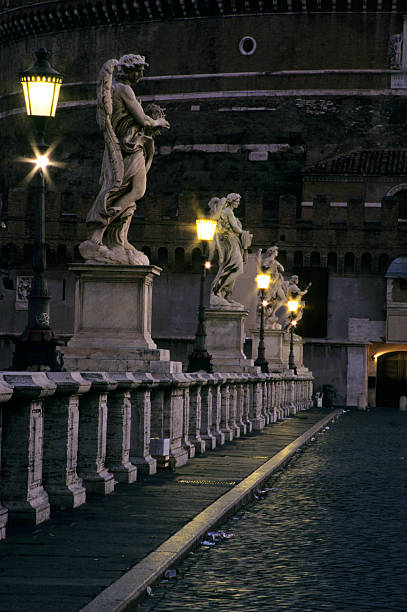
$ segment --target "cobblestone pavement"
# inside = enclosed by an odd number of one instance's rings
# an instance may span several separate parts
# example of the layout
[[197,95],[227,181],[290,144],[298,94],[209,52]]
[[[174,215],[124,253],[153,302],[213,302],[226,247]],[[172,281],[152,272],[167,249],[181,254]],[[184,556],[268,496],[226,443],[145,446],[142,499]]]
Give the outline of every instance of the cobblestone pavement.
[[407,611],[407,413],[374,410],[369,412],[349,411],[299,452],[286,468],[274,475],[264,489],[269,488],[259,499],[223,525],[221,529],[234,534],[233,538],[223,540],[211,547],[202,546],[186,558],[178,569],[178,576],[153,588],[152,595],[139,603],[138,612],[170,612],[191,611],[232,612],[240,610],[273,612],[286,611],[317,612],[321,611],[374,612]]

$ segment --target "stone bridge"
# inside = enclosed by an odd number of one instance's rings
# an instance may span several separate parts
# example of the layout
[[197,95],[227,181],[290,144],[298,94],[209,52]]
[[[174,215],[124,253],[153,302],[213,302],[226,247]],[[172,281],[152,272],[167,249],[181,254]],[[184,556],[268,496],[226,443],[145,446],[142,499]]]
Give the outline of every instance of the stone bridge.
[[[73,508],[85,503],[87,495],[111,493],[118,482],[133,483],[140,475],[153,475],[157,469],[157,458],[151,455],[166,455],[172,468],[182,465],[197,454],[213,449],[251,431],[258,431],[284,417],[309,408],[312,402],[313,379],[311,373],[296,375],[291,373],[251,374],[238,373],[188,374],[181,372],[181,363],[169,362],[168,372],[155,373],[133,372],[0,372],[1,462],[0,495],[0,538],[6,538],[6,524],[37,524],[49,519],[51,506]],[[162,444],[163,450],[156,450]]]

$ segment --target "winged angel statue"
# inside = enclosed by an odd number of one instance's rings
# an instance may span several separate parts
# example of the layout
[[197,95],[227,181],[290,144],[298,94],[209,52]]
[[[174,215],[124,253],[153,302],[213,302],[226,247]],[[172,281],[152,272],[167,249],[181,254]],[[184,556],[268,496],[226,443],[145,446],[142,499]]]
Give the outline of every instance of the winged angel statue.
[[143,77],[144,68],[148,66],[143,55],[126,54],[118,60],[110,58],[101,68],[97,84],[97,120],[104,136],[105,146],[100,179],[101,188],[87,216],[86,223],[90,231],[90,237],[78,247],[81,254],[88,263],[95,263],[145,265],[149,263],[148,258],[128,242],[128,232],[137,201],[143,197],[146,189],[146,179],[154,154],[154,139],[161,129],[170,127],[160,106],[152,104],[146,107],[146,114],[132,87]]

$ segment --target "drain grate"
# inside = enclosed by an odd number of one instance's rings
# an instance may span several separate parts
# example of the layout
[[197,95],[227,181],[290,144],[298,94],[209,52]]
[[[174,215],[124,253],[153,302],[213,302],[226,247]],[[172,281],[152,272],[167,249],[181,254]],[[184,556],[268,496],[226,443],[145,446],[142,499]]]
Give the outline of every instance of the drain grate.
[[219,480],[197,479],[180,479],[176,481],[180,484],[196,486],[233,486],[237,484],[240,480],[235,481],[229,480]]

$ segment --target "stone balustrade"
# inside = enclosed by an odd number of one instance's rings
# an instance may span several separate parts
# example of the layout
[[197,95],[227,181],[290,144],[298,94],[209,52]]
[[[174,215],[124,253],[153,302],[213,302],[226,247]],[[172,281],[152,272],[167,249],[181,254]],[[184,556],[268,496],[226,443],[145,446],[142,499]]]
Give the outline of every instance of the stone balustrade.
[[153,475],[157,469],[157,461],[150,453],[150,438],[169,439],[169,454],[171,467],[181,466],[198,454],[273,423],[312,405],[312,374],[273,373],[269,374],[183,373],[175,361],[166,367],[158,365],[152,373],[132,372],[1,372],[0,380],[0,540],[6,536],[6,524],[37,524],[48,519],[53,506],[74,508],[86,502],[86,495],[106,495],[112,492],[118,482],[133,483],[139,475]]

